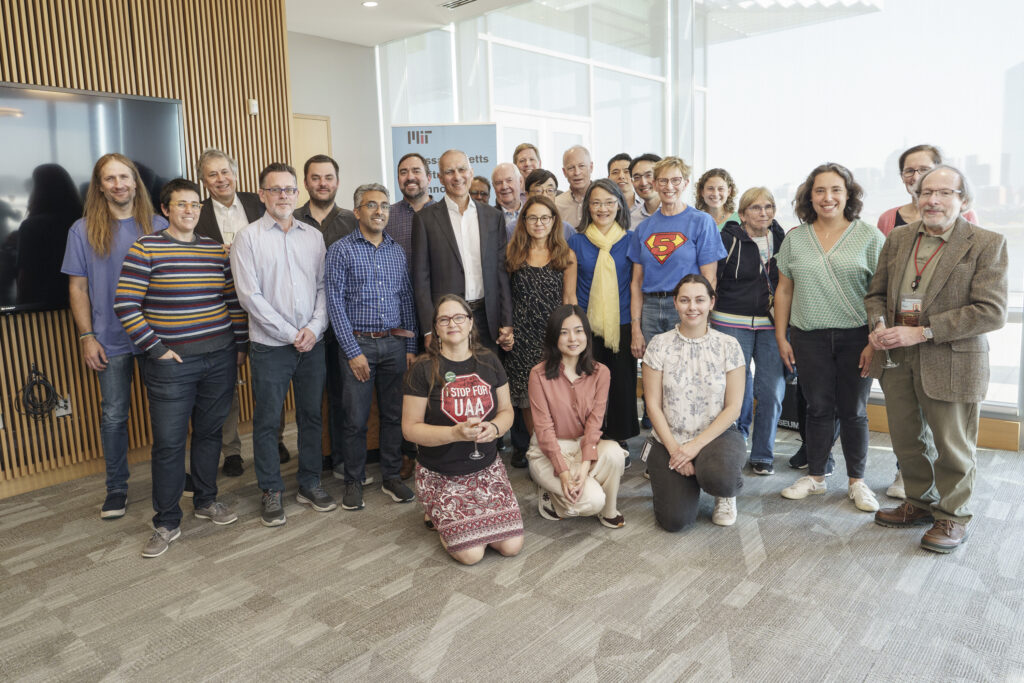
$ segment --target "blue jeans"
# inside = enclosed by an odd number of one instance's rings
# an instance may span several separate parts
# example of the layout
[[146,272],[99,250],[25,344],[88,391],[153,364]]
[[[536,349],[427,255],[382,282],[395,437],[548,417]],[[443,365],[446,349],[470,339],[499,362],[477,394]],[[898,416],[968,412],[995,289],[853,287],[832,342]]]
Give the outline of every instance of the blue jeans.
[[342,461],[342,450],[344,423],[342,413],[344,365],[348,365],[341,355],[341,350],[332,329],[328,327],[325,333],[326,388],[328,409],[328,423],[327,427],[330,442],[332,466]]
[[379,423],[380,464],[383,481],[398,478],[402,462],[401,446],[402,382],[406,367],[406,344],[403,338],[391,336],[378,339],[363,337],[355,337],[370,367],[370,379],[364,383],[356,379],[343,352],[339,350],[343,377],[343,445],[345,483],[362,482],[365,478],[367,423],[370,414],[373,392],[376,387]]
[[214,502],[217,496],[216,479],[220,456],[222,428],[229,412],[236,379],[236,350],[233,344],[226,349],[195,356],[183,356],[181,362],[148,358],[142,363],[144,379],[148,394],[153,440],[151,455],[153,519],[154,527],[177,528],[183,514],[179,504],[185,485],[185,452],[191,423],[190,468],[194,489],[194,507],[200,508]]
[[670,296],[658,297],[644,294],[641,315],[641,330],[646,343],[649,343],[654,336],[669,331],[680,322],[679,315],[674,306],[674,298]]
[[[773,329],[763,330],[742,329],[712,324],[714,329],[733,337],[739,342],[746,362],[746,384],[741,413],[736,425],[743,438],[749,437],[751,424],[753,423],[753,436],[751,440],[750,463],[772,464],[774,459],[774,444],[785,391],[785,369],[780,356]],[[756,365],[756,373],[751,373],[751,359]],[[753,412],[753,401],[757,398],[757,412]]]
[[129,438],[128,433],[128,423],[131,399],[131,387],[134,368],[134,355],[129,353],[115,356],[108,356],[107,368],[97,373],[101,396],[101,418],[100,427],[101,445],[106,467],[106,488],[108,493],[127,493],[129,473],[127,455]]
[[861,377],[858,365],[860,354],[868,342],[868,327],[864,326],[858,328],[803,331],[791,326],[790,337],[799,376],[801,389],[807,401],[806,437],[808,473],[814,476],[824,476],[828,457],[834,440],[835,420],[840,422],[840,438],[845,458],[848,478],[860,478],[864,476],[868,443],[868,425],[866,406],[872,379]]
[[292,345],[270,346],[252,342],[250,346],[250,363],[253,380],[253,444],[254,462],[258,485],[261,490],[284,491],[284,485],[280,470],[280,461],[277,445],[281,413],[290,384],[294,386],[295,411],[298,430],[298,464],[297,479],[300,487],[313,488],[319,485],[322,467],[321,446],[322,425],[321,408],[326,374],[324,344],[322,339],[309,352],[301,353]]

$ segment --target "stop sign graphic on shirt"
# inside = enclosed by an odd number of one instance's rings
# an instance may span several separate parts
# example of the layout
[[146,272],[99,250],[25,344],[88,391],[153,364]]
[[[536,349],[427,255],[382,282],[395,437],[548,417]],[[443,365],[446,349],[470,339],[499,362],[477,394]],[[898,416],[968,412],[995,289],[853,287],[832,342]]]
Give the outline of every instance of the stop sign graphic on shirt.
[[458,376],[452,381],[447,383],[441,391],[441,410],[452,420],[458,423],[465,422],[468,417],[475,416],[482,418],[491,412],[494,406],[490,386],[476,374]]

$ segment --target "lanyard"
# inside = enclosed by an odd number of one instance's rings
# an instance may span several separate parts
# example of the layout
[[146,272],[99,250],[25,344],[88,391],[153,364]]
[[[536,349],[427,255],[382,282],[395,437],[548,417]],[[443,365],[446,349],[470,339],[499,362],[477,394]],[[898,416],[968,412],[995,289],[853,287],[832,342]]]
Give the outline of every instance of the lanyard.
[[931,262],[939,253],[945,244],[945,241],[940,241],[939,245],[925,263],[923,267],[918,268],[918,251],[923,235],[919,233],[914,252],[914,266],[916,275],[911,284],[911,289],[916,292],[922,278],[923,273]]

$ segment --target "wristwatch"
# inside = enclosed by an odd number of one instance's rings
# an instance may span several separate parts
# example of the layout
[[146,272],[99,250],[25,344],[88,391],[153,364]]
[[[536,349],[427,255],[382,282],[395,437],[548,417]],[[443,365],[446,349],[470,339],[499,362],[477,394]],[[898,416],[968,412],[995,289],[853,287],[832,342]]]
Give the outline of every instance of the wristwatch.
[[933,340],[934,335],[932,329],[929,327],[922,327],[922,333],[924,340],[928,341]]

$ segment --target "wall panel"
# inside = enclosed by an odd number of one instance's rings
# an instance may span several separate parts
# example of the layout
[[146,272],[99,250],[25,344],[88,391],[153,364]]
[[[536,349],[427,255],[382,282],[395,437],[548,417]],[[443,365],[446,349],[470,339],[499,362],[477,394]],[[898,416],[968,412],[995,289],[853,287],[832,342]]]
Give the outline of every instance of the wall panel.
[[[75,89],[180,99],[183,104],[186,175],[195,179],[194,161],[204,148],[212,146],[227,150],[239,159],[239,189],[255,191],[259,170],[271,161],[290,160],[290,113],[284,0],[4,0],[0,21],[0,81]],[[4,426],[0,433],[0,482],[23,478],[102,457],[99,438],[99,391],[96,377],[81,361],[75,327],[68,311],[0,316],[0,412]],[[71,396],[72,416],[35,421],[19,413],[15,395],[23,386],[33,361],[62,394]],[[151,442],[144,393],[136,374],[130,422],[130,447],[141,447]],[[242,372],[242,420],[252,419],[250,379],[247,366]],[[260,115],[248,115],[247,99],[258,98]]]

